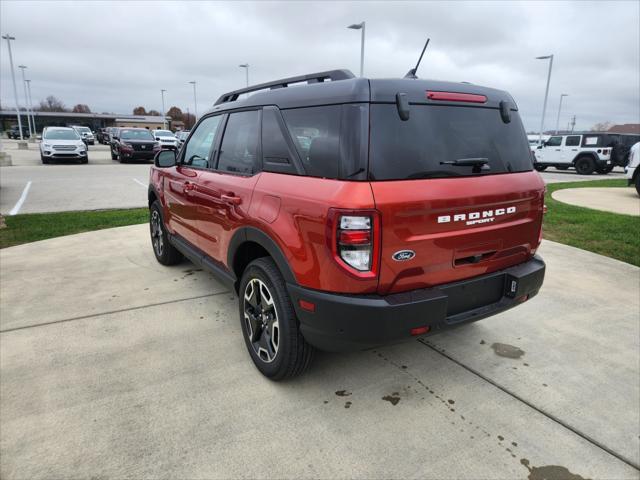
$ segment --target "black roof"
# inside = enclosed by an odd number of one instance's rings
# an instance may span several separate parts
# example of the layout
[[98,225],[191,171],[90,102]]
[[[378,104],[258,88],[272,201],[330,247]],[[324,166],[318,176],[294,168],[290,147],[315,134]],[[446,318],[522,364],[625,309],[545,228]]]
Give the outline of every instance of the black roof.
[[[506,92],[463,82],[447,82],[435,80],[409,79],[404,78],[380,79],[357,78],[347,70],[336,70],[287,78],[226,93],[219,98],[210,112],[218,112],[233,109],[270,105],[274,105],[282,109],[302,107],[349,103],[379,102],[384,103],[395,103],[397,93],[401,92],[406,94],[411,104],[444,104],[448,102],[428,100],[426,96],[426,90],[476,94],[485,95],[488,101],[481,106],[497,108],[501,100],[511,103],[512,108],[517,109],[514,99]],[[239,98],[244,93],[252,93],[248,98]],[[461,101],[454,104],[461,105]]]

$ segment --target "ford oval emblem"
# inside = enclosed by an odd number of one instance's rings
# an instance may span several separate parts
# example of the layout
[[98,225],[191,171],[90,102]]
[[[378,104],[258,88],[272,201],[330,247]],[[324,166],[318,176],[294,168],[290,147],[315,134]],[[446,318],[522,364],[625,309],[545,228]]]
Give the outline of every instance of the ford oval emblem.
[[395,252],[392,257],[395,261],[407,261],[413,259],[415,256],[415,252],[411,250],[400,250],[402,251]]

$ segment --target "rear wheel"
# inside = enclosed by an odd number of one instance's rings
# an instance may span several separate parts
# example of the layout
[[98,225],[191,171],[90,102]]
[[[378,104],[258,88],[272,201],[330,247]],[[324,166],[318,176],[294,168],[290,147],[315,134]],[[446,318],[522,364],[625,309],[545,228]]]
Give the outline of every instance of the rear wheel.
[[269,256],[252,261],[242,275],[239,292],[239,309],[241,325],[246,345],[253,362],[261,373],[272,380],[280,380],[300,375],[308,368],[314,353],[313,347],[306,342],[299,329],[296,315],[283,278],[274,261]]
[[535,164],[534,167],[536,171],[541,172],[547,169],[547,166],[538,164]]
[[152,204],[150,208],[150,236],[154,254],[158,262],[164,265],[174,265],[182,261],[183,256],[174,246],[169,243],[167,232],[163,222],[160,203],[156,200]]
[[583,175],[590,175],[594,172],[595,168],[595,162],[591,157],[585,156],[577,159],[575,163],[575,168],[577,173]]

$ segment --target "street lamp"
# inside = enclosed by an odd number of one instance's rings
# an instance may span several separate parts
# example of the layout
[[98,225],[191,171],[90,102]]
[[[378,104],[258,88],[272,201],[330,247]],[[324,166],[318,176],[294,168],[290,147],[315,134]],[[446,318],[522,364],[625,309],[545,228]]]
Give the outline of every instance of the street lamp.
[[240,64],[239,67],[241,68],[245,68],[246,78],[246,86],[248,89],[249,85],[249,64],[247,63],[243,64]]
[[559,104],[557,119],[555,133],[558,134],[559,126],[560,116],[562,105],[563,97],[565,97],[569,95],[564,93],[560,95],[560,99]]
[[17,115],[19,132],[21,141],[23,140],[21,119],[18,104],[18,97],[13,64],[12,56],[11,45],[10,41],[16,39],[8,34],[1,37],[7,41],[7,42],[12,79],[14,94],[15,102],[15,106]]
[[189,83],[193,85],[194,101],[194,116],[196,123],[197,121],[198,116],[197,111],[197,105],[196,86],[196,81],[190,81]]
[[28,100],[31,110],[32,122],[34,133],[34,135],[37,134],[35,115],[33,106],[31,90],[31,85],[30,87],[31,80],[29,79],[24,80],[27,84]]
[[362,23],[356,24],[352,24],[346,28],[357,30],[361,30],[361,47],[360,70],[360,77],[363,77],[364,56],[365,40],[365,21],[360,22]]
[[553,62],[553,55],[544,56],[536,57],[536,59],[550,59],[549,64],[548,75],[545,94],[543,108],[539,138],[539,144],[542,144],[542,139],[544,126],[544,122],[546,111],[547,101],[549,89],[551,75]]
[[26,107],[27,112],[28,128],[30,137],[33,135],[32,132],[29,103],[28,101],[27,86],[25,76],[25,69],[28,68],[24,65],[20,65],[17,67],[21,69],[24,91]]
[[165,109],[164,94],[166,91],[165,89],[161,89],[162,105],[163,126],[163,129],[166,130],[166,118]]

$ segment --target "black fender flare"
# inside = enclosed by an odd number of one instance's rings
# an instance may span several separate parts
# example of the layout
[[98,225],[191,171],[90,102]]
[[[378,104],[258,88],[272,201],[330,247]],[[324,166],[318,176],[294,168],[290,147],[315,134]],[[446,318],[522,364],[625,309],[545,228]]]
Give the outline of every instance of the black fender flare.
[[254,227],[247,226],[239,228],[234,234],[229,243],[227,254],[227,266],[232,272],[236,254],[240,246],[244,243],[248,241],[257,243],[265,249],[273,259],[278,267],[283,276],[286,283],[297,285],[296,279],[286,257],[276,242],[264,232]]
[[597,165],[601,163],[601,161],[597,155],[595,153],[591,152],[581,152],[576,155],[571,162],[571,165],[575,165],[576,162],[579,158],[587,156],[587,157],[591,157],[595,164]]

